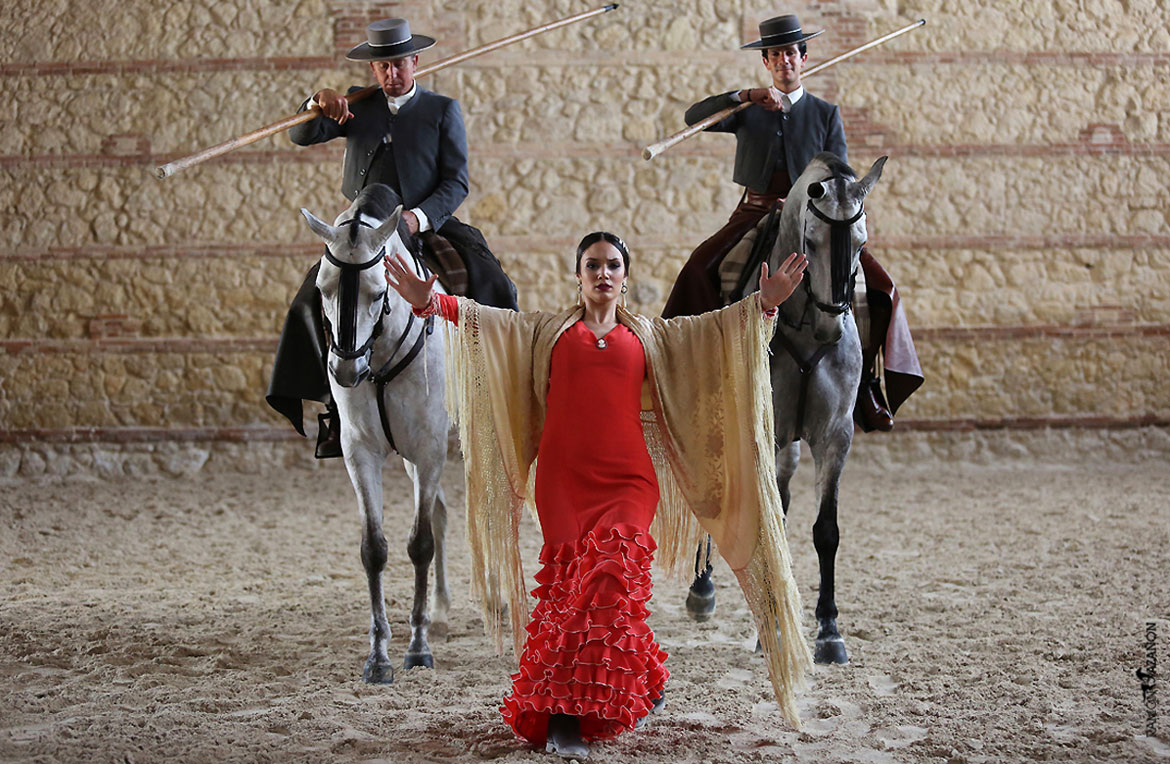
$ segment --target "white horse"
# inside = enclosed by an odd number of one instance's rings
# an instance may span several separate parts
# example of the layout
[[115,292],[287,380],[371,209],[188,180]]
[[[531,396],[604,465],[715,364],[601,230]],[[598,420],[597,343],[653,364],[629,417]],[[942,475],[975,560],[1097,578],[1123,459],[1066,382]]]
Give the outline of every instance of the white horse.
[[[445,403],[443,332],[433,332],[433,321],[415,318],[408,303],[386,285],[384,255],[402,252],[424,279],[429,275],[403,244],[398,231],[402,208],[398,195],[386,185],[375,184],[364,189],[351,206],[330,225],[302,209],[309,226],[327,245],[315,283],[321,294],[329,352],[328,365],[330,388],[340,414],[342,451],[363,520],[361,558],[367,575],[371,606],[370,653],[362,674],[366,683],[393,683],[394,671],[388,652],[390,630],[385,610],[382,574],[388,556],[383,527],[382,467],[393,450],[401,456],[414,487],[415,513],[407,548],[415,570],[414,600],[410,616],[411,638],[404,660],[405,668],[434,665],[427,639],[429,626],[446,629],[449,601],[445,565],[446,508],[439,480],[446,460],[449,423]],[[427,572],[433,558],[436,567],[433,609],[427,613]]]

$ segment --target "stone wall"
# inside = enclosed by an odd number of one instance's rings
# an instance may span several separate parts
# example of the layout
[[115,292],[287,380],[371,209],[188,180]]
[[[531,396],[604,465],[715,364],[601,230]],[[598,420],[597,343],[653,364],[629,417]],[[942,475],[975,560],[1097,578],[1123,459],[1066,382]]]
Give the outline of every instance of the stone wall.
[[[811,64],[923,17],[928,26],[807,80],[808,88],[841,105],[855,167],[891,156],[870,202],[871,248],[899,283],[927,376],[926,386],[901,410],[891,452],[916,453],[909,443],[960,444],[974,432],[1011,434],[1078,427],[1117,434],[1170,426],[1170,194],[1164,179],[1170,175],[1170,10],[1153,0],[1114,2],[817,0],[779,7],[748,0],[687,0],[672,3],[638,3],[440,72],[423,84],[460,99],[469,131],[472,189],[458,215],[481,228],[518,285],[523,308],[554,308],[572,298],[571,249],[583,232],[603,227],[623,235],[635,251],[633,307],[656,313],[691,248],[721,225],[739,196],[730,178],[734,141],[726,135],[702,135],[647,163],[641,147],[680,128],[686,105],[709,93],[766,83],[758,55],[737,50],[765,16],[790,8],[808,27],[829,29],[811,45]],[[89,443],[170,453],[196,443],[188,466],[215,443],[279,443],[292,432],[262,402],[283,309],[320,248],[296,211],[303,206],[326,218],[340,210],[340,146],[296,148],[280,136],[159,181],[154,166],[282,117],[318,87],[365,83],[369,72],[342,57],[372,19],[405,14],[416,30],[440,38],[422,64],[592,6],[581,2],[280,0],[195,0],[161,9],[156,3],[9,0],[0,52],[0,92],[10,110],[0,141],[0,449],[3,474],[45,471],[45,444]],[[1133,441],[1138,450],[1167,442],[1145,431]]]

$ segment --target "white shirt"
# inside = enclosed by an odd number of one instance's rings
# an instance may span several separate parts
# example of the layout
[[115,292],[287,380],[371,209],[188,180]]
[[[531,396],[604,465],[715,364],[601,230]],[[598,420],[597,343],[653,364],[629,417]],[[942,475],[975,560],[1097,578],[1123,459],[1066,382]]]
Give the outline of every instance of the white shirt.
[[[415,83],[407,93],[401,96],[395,97],[386,96],[387,105],[392,115],[397,115],[401,108],[413,98],[417,92],[417,83]],[[410,210],[418,219],[419,227],[418,234],[430,230],[431,230],[430,222],[427,216],[421,209],[416,207]],[[391,137],[388,132],[384,137],[384,142],[388,144],[391,142]]]
[[387,104],[392,114],[397,115],[400,109],[414,97],[417,91],[417,83],[415,83],[407,93],[401,96],[395,97],[386,96]]

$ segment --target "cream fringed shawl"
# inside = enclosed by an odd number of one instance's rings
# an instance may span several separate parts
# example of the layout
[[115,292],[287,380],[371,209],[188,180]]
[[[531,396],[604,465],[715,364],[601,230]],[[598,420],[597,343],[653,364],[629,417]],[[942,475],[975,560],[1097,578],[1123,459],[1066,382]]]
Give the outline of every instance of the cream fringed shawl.
[[[794,693],[803,687],[812,660],[802,633],[800,596],[792,575],[775,475],[773,421],[767,349],[775,324],[764,317],[754,294],[717,312],[668,320],[650,319],[619,309],[617,318],[639,338],[647,358],[647,382],[643,397],[643,424],[660,483],[661,499],[652,532],[659,545],[659,561],[667,570],[690,559],[701,532],[709,532],[736,576],[753,613],[780,711],[795,726],[800,726]],[[509,605],[514,646],[519,654],[529,611],[518,545],[518,527],[523,505],[530,499],[530,480],[543,425],[552,348],[560,334],[583,316],[580,307],[557,313],[521,313],[485,307],[460,298],[458,326],[449,324],[448,401],[455,404],[465,462],[469,543],[472,553],[474,592],[483,606],[485,626],[503,649],[503,604]]]

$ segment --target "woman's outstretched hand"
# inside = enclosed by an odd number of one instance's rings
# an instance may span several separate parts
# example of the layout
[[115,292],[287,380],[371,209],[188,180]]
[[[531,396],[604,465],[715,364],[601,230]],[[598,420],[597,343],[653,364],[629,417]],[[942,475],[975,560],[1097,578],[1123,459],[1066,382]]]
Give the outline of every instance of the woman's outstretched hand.
[[760,294],[761,306],[765,311],[769,311],[778,306],[786,300],[800,283],[808,262],[804,254],[792,253],[778,268],[774,274],[770,276],[767,262],[761,264],[760,285]]
[[415,308],[422,310],[430,303],[433,285],[438,275],[432,275],[425,281],[419,278],[407,264],[400,253],[395,253],[393,257],[387,255],[385,258],[387,283]]

